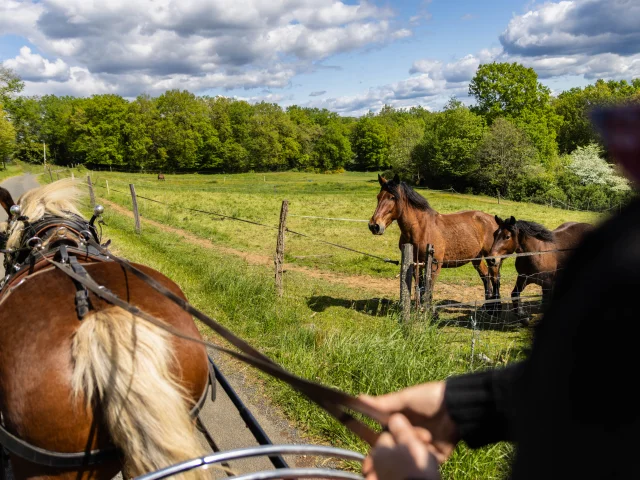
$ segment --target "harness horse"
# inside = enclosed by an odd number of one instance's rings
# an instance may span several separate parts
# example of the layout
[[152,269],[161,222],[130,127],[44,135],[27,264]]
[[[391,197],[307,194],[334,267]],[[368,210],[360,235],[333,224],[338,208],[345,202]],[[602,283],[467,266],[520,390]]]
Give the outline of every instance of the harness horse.
[[[143,265],[133,264],[112,254],[102,242],[95,223],[103,209],[97,205],[92,218],[87,222],[75,206],[80,195],[74,180],[66,179],[27,192],[15,203],[8,192],[0,186],[0,204],[9,214],[9,222],[0,226],[0,249],[5,255],[6,277],[0,282],[0,456],[2,460],[0,479],[4,480],[4,463],[10,458],[13,476],[18,480],[30,478],[110,479],[121,470],[127,475],[158,479],[178,473],[190,478],[211,478],[208,472],[197,467],[244,456],[302,453],[363,461],[362,455],[341,449],[312,446],[275,446],[208,456],[196,437],[194,418],[205,400],[211,379],[206,347],[222,351],[285,382],[315,402],[367,443],[374,444],[379,434],[348,412],[355,411],[384,426],[389,418],[360,399],[291,374],[211,318],[189,304],[179,287],[163,274]],[[362,478],[350,473],[318,469],[289,469],[274,476],[259,472],[260,478]],[[204,341],[196,328],[192,314],[241,351],[232,350]]]
[[[111,478],[124,468],[128,475],[140,475],[205,453],[197,438],[190,412],[204,398],[209,382],[209,365],[205,347],[179,338],[123,309],[108,303],[71,278],[52,262],[79,275],[92,278],[106,290],[147,311],[184,335],[201,338],[192,317],[138,278],[131,275],[94,246],[100,241],[95,222],[99,208],[89,222],[83,219],[74,202],[79,195],[74,181],[62,180],[25,193],[15,205],[10,193],[0,187],[0,202],[10,218],[3,234],[6,272],[0,296],[0,442],[9,453],[14,478]],[[159,272],[141,265],[136,266],[177,295],[185,298],[178,286]]]

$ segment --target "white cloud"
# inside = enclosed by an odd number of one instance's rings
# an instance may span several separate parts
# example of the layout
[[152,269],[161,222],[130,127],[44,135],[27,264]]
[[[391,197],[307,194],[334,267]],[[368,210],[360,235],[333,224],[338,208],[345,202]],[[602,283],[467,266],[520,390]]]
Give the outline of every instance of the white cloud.
[[32,53],[30,48],[25,46],[20,49],[19,55],[4,62],[5,66],[13,70],[24,80],[54,79],[60,81],[64,81],[68,79],[70,75],[70,70],[68,65],[63,61],[58,58],[55,62],[51,62],[40,55]]
[[[203,89],[222,88],[284,87],[297,72],[307,70],[316,62],[336,54],[409,36],[412,32],[394,26],[391,22],[394,12],[364,0],[352,5],[338,0],[220,0],[213,2],[202,0],[27,0],[4,0],[0,5],[0,31],[26,37],[43,54],[27,61],[23,54],[8,62],[22,62],[22,72],[28,72],[28,92],[33,93],[33,84],[39,82],[62,81],[63,65],[77,67],[95,79],[97,85],[115,86],[117,91],[127,93],[144,85],[151,93],[167,85],[196,85]],[[76,84],[69,80],[70,93],[77,93]]]

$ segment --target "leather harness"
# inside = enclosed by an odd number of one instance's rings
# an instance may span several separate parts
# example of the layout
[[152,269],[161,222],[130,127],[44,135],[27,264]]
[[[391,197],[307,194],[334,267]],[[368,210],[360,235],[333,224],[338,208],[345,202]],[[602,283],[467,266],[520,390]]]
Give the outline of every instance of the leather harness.
[[[304,379],[289,372],[222,325],[193,306],[127,261],[112,254],[100,241],[94,229],[91,236],[80,236],[82,248],[64,247],[62,253],[50,251],[43,253],[43,247],[36,241],[31,242],[36,245],[26,257],[35,275],[42,268],[57,267],[74,281],[78,292],[89,291],[111,304],[119,307],[161,328],[178,337],[202,344],[212,349],[223,352],[268,374],[285,382],[321,407],[368,444],[375,444],[379,434],[362,421],[351,415],[348,410],[354,411],[372,419],[385,429],[389,415],[379,411],[347,393]],[[239,350],[235,351],[182,333],[153,316],[122,299],[94,281],[79,262],[89,263],[94,261],[114,261],[143,281],[184,310],[204,323]],[[7,450],[30,461],[44,465],[74,467],[95,464],[119,454],[115,449],[68,454],[46,451],[22,441],[5,430],[0,423],[0,442]],[[29,277],[25,276],[5,279],[0,296],[10,294],[13,284],[17,287]],[[77,312],[80,318],[84,309],[78,306],[83,303],[77,299],[85,295],[76,293]],[[58,219],[56,224],[52,221],[50,226],[59,225],[65,221]],[[43,228],[33,228],[36,233],[43,232]],[[69,260],[65,261],[65,250]],[[199,409],[200,403],[193,410]],[[85,226],[89,225],[83,220]]]
[[[25,217],[19,217],[16,221],[25,221],[25,227],[20,247],[8,251],[4,249],[5,263],[8,273],[0,283],[0,306],[21,285],[31,277],[52,270],[51,261],[64,265],[82,278],[90,278],[83,265],[99,262],[112,262],[110,258],[95,247],[99,239],[96,228],[80,217],[71,214],[66,218],[47,216],[31,225]],[[7,430],[3,423],[0,411],[0,447],[12,454],[36,464],[58,468],[77,468],[94,465],[107,461],[121,458],[121,452],[115,447],[74,453],[56,452],[40,448],[21,439]],[[76,287],[76,310],[80,321],[90,311],[88,290],[82,283],[74,280]],[[209,363],[209,379],[199,399],[189,413],[192,418],[197,417],[205,402],[211,385],[211,399],[215,401],[215,374]],[[88,239],[92,241],[92,245],[87,244]]]

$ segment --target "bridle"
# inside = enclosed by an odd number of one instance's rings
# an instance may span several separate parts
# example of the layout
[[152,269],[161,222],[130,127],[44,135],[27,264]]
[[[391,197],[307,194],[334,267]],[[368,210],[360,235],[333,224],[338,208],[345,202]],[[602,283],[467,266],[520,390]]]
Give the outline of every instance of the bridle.
[[[119,307],[155,325],[180,338],[202,344],[212,349],[223,352],[268,374],[283,381],[313,401],[368,444],[374,446],[379,434],[368,425],[350,414],[348,410],[360,413],[383,427],[387,424],[388,414],[381,412],[347,393],[299,377],[289,372],[212,318],[196,308],[126,260],[114,255],[107,249],[109,242],[102,245],[96,231],[84,228],[79,231],[89,231],[91,235],[77,237],[82,245],[80,252],[88,257],[91,251],[103,261],[114,261],[191,315],[197,318],[237,348],[239,352],[184,334],[119,297],[95,281],[83,267],[78,268],[77,255],[70,255],[71,250],[79,250],[63,243],[51,249],[45,250],[45,241],[51,239],[56,234],[46,235],[50,229],[92,226],[96,216],[96,211],[89,223],[82,219],[73,225],[42,219],[42,224],[35,223],[33,231],[42,234],[45,240],[36,235],[21,242],[22,248],[28,250],[25,262],[48,265],[57,268],[73,280],[79,292],[91,292],[111,304]],[[0,425],[0,443],[11,452],[34,463],[58,467],[77,467],[99,463],[120,454],[116,448],[71,454],[47,451],[29,444],[11,434]],[[29,244],[34,237],[39,238],[41,242],[34,240]],[[206,388],[202,398],[206,397]],[[73,228],[74,233],[79,228]]]

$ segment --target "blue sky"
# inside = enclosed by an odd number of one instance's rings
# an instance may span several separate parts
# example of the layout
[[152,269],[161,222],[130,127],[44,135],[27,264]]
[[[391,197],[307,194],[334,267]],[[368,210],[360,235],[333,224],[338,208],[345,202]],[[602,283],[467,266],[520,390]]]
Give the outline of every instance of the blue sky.
[[0,62],[19,73],[26,82],[25,94],[59,94],[82,95],[116,93],[132,98],[144,92],[155,96],[170,88],[188,89],[198,94],[235,96],[253,101],[274,101],[284,106],[292,104],[325,107],[347,115],[358,115],[388,104],[400,107],[419,105],[438,110],[453,94],[468,103],[467,86],[478,64],[493,61],[517,61],[535,69],[543,82],[555,92],[593,82],[596,78],[631,79],[640,75],[640,0],[573,0],[560,2],[448,0],[384,2],[344,0],[99,0],[0,0]]

